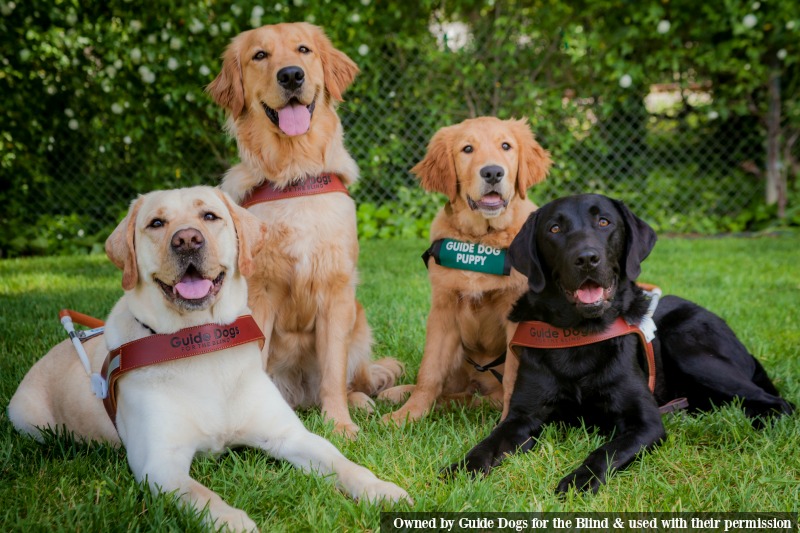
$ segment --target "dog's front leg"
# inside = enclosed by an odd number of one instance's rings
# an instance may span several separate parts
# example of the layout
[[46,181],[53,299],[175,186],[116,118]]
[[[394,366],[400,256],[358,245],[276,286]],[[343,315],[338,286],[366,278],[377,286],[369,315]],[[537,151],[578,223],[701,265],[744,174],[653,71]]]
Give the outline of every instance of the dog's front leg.
[[[262,448],[274,457],[286,460],[302,470],[316,472],[322,475],[336,474],[336,484],[354,498],[367,500],[373,502],[384,500],[394,502],[404,500],[413,503],[407,492],[393,483],[381,480],[369,470],[348,460],[335,446],[325,439],[308,431],[288,405],[273,401],[264,401],[258,405],[263,406],[245,426],[250,434],[244,443]],[[261,390],[268,390],[273,387],[265,386]]]
[[460,469],[464,469],[472,474],[479,473],[488,474],[490,470],[502,462],[506,456],[515,453],[529,451],[534,445],[545,424],[551,421],[556,413],[553,400],[557,397],[558,387],[550,375],[542,370],[530,355],[523,353],[520,359],[515,385],[509,401],[509,416],[501,421],[487,437],[468,452],[463,460],[444,469],[442,474],[449,475]]
[[[463,349],[460,342],[460,335],[454,311],[459,302],[435,295],[427,323],[426,342],[416,384],[407,402],[398,410],[385,416],[383,421],[391,421],[397,424],[416,420],[428,413],[442,393],[445,382],[463,361]],[[450,299],[457,299],[457,295],[451,295]]]
[[512,412],[507,419],[500,423],[487,437],[468,452],[464,459],[443,469],[442,475],[449,476],[462,469],[471,474],[488,474],[492,468],[498,465],[509,455],[520,452],[527,452],[534,446],[536,437],[541,433],[543,423],[530,415]]
[[350,438],[355,437],[359,430],[358,426],[352,421],[347,404],[348,379],[348,349],[355,323],[356,315],[355,292],[353,286],[347,285],[331,296],[326,303],[327,307],[320,310],[316,325],[316,345],[318,361],[321,371],[320,394],[322,413],[327,418],[333,420],[335,431]]
[[506,347],[507,347],[503,373],[503,404],[501,417],[501,421],[505,420],[508,415],[510,407],[511,397],[513,393],[519,366],[519,359],[508,347],[517,329],[518,323],[510,322],[506,322]]
[[190,466],[196,450],[190,446],[177,446],[173,443],[150,441],[143,447],[143,438],[136,443],[125,443],[129,464],[136,480],[140,482],[146,479],[152,492],[174,493],[186,506],[199,513],[208,508],[208,520],[214,524],[215,528],[226,528],[232,531],[254,531],[258,529],[254,521],[243,511],[229,505],[217,494],[189,476]]
[[617,429],[625,427],[623,433],[591,453],[579,467],[560,481],[556,489],[556,493],[566,493],[572,486],[578,490],[596,492],[605,482],[608,472],[625,468],[641,453],[649,450],[659,445],[667,436],[659,412],[654,404],[641,407],[643,414],[641,420],[626,420],[621,424],[617,424]]

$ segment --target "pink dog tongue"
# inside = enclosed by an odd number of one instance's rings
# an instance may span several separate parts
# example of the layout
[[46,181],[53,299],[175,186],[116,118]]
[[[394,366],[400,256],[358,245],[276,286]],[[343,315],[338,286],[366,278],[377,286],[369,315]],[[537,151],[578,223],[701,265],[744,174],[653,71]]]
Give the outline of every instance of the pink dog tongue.
[[286,135],[293,136],[304,134],[309,130],[310,126],[311,113],[307,107],[301,104],[293,103],[278,111],[278,117],[279,127]]
[[182,280],[174,286],[174,291],[184,299],[189,300],[200,299],[206,296],[211,290],[213,285],[212,281],[187,275],[182,278]]
[[602,299],[603,295],[603,288],[594,284],[587,283],[577,290],[575,294],[577,298],[581,303],[588,304],[594,303]]
[[496,193],[490,193],[480,198],[479,204],[490,207],[502,205],[503,201],[502,197]]

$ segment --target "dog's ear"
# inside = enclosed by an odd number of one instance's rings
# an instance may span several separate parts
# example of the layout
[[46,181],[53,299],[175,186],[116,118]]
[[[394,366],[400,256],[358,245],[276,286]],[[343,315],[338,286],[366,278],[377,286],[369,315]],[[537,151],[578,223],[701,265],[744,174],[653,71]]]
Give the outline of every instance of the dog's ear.
[[538,217],[538,211],[534,211],[529,217],[513,240],[508,250],[509,258],[512,267],[527,277],[530,290],[536,293],[541,293],[545,287],[545,278],[543,269],[539,258],[538,249],[536,242],[536,229]]
[[112,263],[123,271],[122,286],[125,291],[134,289],[138,282],[138,269],[135,251],[135,225],[139,210],[144,199],[140,197],[132,203],[127,215],[117,226],[105,242],[105,251]]
[[248,277],[254,273],[255,267],[253,259],[261,248],[265,239],[266,224],[246,209],[234,203],[227,194],[219,189],[215,190],[226,205],[233,221],[238,243],[237,266],[241,275]]
[[648,256],[654,247],[657,239],[655,231],[645,222],[634,214],[622,201],[612,200],[622,217],[624,223],[626,236],[624,260],[624,267],[627,278],[635,281],[641,272],[641,264]]
[[426,191],[439,192],[447,195],[451,202],[455,201],[457,194],[457,178],[452,150],[452,126],[443,128],[437,131],[429,143],[425,157],[411,169],[412,173],[419,177],[421,185]]
[[226,49],[222,57],[223,62],[221,71],[217,76],[205,89],[217,104],[228,111],[233,119],[237,119],[245,110],[244,89],[240,53],[239,52],[241,36],[234,39]]
[[334,100],[339,102],[343,101],[343,94],[347,88],[351,85],[359,71],[359,69],[355,62],[344,53],[334,47],[329,39],[320,27],[314,27],[316,35],[316,47],[319,53],[322,63],[325,87],[330,95]]
[[520,198],[526,198],[528,188],[544,180],[547,176],[552,163],[550,153],[537,142],[528,124],[528,118],[523,118],[519,120],[508,120],[509,124],[514,134],[519,150],[518,173],[516,183],[516,189]]

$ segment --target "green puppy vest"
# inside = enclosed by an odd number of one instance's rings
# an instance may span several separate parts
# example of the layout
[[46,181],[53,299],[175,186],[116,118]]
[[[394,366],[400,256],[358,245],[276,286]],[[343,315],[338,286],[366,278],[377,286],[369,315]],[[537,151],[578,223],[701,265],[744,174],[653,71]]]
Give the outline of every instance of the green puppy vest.
[[422,258],[427,268],[429,258],[433,257],[436,263],[444,267],[506,276],[510,275],[511,266],[508,260],[506,249],[500,249],[481,244],[445,238],[434,241],[428,249],[423,253]]

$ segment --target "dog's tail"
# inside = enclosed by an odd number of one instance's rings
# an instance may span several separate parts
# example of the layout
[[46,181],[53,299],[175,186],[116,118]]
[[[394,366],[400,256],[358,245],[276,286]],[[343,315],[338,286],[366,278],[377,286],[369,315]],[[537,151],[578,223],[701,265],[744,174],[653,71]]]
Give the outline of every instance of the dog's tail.
[[774,384],[773,384],[766,371],[759,361],[753,355],[753,359],[755,364],[755,370],[752,377],[752,381],[769,394],[775,396],[779,396],[780,394]]
[[357,302],[357,311],[356,322],[351,341],[349,357],[352,371],[349,390],[361,392],[371,397],[377,396],[380,392],[393,386],[404,371],[404,367],[398,360],[389,357],[380,359],[376,361],[371,360],[372,344],[372,334],[366,319],[366,314],[361,304]]
[[376,396],[384,390],[394,386],[398,378],[403,374],[404,370],[403,364],[393,358],[387,357],[369,363],[362,366],[354,377],[352,385],[353,390],[362,392],[372,397]]

